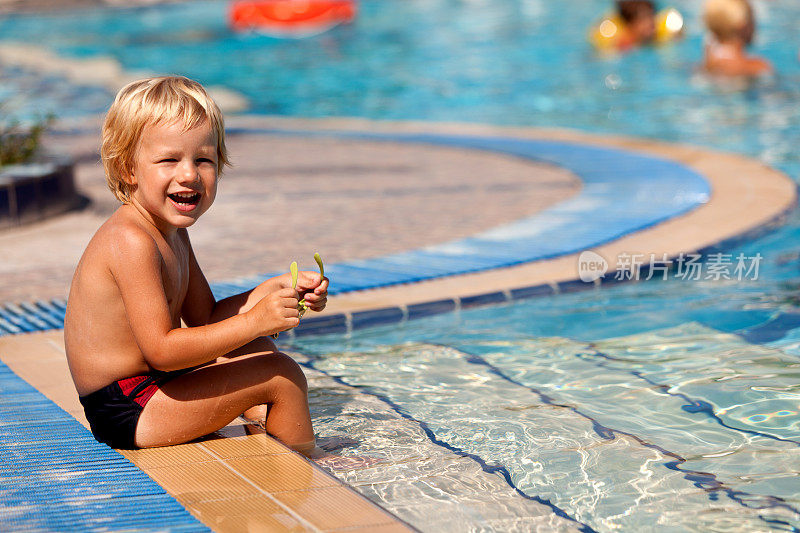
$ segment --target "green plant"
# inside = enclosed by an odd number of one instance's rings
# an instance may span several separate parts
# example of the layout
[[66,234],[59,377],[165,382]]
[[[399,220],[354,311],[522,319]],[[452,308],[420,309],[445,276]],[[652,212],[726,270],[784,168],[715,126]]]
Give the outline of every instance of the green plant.
[[53,115],[49,115],[31,125],[23,125],[19,120],[5,116],[0,106],[0,167],[30,161],[37,153],[39,149],[42,135],[50,125],[54,119]]

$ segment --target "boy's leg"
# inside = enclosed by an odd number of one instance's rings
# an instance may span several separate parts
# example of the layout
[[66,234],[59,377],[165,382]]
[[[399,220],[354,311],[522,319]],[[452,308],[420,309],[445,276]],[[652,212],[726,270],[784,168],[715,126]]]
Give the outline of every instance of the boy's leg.
[[[268,337],[261,337],[217,359],[217,362],[223,362],[233,358],[260,352],[276,352],[278,351],[272,339]],[[265,424],[268,410],[268,405],[263,404],[252,407],[241,414],[248,420],[256,422],[262,425]]]
[[176,378],[164,384],[149,401],[141,414],[136,431],[136,445],[142,447],[161,446],[186,442],[220,429],[241,414],[255,406],[268,405],[269,411],[266,422],[266,431],[298,451],[310,451],[314,446],[314,436],[308,407],[306,379],[298,364],[286,355],[276,351],[271,342],[260,342],[250,346],[273,349],[247,354],[241,349],[218,361]]

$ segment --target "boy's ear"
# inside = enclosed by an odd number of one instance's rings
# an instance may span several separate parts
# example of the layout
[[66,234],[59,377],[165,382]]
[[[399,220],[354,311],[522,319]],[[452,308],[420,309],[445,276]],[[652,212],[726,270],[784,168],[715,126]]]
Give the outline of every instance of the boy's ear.
[[127,190],[125,194],[129,195],[133,194],[137,189],[137,181],[135,175],[131,171],[125,172],[122,176],[122,180],[126,185],[125,189]]
[[127,169],[122,175],[123,181],[130,186],[137,186],[137,180],[134,174],[133,169]]

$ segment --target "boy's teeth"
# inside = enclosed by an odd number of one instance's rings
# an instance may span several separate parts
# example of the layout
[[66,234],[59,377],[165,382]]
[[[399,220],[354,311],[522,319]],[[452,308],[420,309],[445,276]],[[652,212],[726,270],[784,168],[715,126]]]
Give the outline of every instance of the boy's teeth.
[[195,201],[199,198],[199,193],[173,193],[169,195],[173,200],[178,201],[183,203]]

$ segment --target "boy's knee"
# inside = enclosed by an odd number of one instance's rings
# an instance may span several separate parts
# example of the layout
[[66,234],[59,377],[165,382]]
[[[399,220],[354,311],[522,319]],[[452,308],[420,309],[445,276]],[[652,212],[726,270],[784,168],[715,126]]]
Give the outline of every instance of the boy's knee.
[[277,353],[277,349],[272,340],[267,337],[260,337],[230,352],[223,357],[226,359],[235,358],[241,356],[246,356],[258,353],[265,353],[272,352]]
[[289,356],[281,352],[275,352],[270,358],[270,363],[276,366],[277,374],[290,382],[295,386],[307,393],[308,387],[307,380],[301,366],[293,359]]

